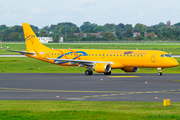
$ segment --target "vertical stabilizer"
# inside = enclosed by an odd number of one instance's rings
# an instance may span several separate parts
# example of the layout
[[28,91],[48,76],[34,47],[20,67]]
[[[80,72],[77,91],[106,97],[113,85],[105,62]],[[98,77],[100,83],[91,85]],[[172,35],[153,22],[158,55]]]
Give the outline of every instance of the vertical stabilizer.
[[29,24],[28,23],[24,23],[22,24],[23,26],[24,35],[25,39],[26,47],[27,51],[35,50],[39,49],[43,50],[44,49],[50,49],[42,44],[41,43],[34,32],[31,28]]

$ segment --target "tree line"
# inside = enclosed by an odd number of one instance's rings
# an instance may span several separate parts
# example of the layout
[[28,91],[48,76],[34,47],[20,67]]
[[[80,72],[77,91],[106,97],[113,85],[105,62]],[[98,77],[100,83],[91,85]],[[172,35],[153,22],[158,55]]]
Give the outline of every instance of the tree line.
[[[79,28],[76,24],[68,22],[63,22],[65,23],[59,23],[55,25],[46,26],[41,29],[40,30],[37,26],[31,25],[30,25],[38,37],[53,37],[53,42],[59,42],[60,38],[60,37],[64,37],[64,41],[106,41],[127,40],[180,40],[180,22],[168,27],[165,23],[161,22],[160,23],[155,25],[149,26],[143,25],[145,24],[137,23],[133,28],[132,24],[127,24],[119,23],[118,25],[114,24],[110,24],[108,23],[104,25],[99,25],[94,23],[86,22],[84,22]],[[23,30],[22,26],[14,25],[16,26],[9,27],[5,25],[0,25],[0,40],[5,41],[24,41],[24,37]],[[134,36],[133,37],[133,33],[138,33],[138,35]],[[98,35],[92,34],[90,33],[99,33]],[[74,33],[79,33],[75,35]],[[86,32],[86,36],[84,36],[85,34]]]

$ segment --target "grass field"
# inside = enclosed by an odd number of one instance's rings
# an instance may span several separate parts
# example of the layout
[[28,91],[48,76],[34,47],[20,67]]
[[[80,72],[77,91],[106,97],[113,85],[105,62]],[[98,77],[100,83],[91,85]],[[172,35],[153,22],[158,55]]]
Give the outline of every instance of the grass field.
[[[150,43],[146,44],[142,43],[109,43],[105,44],[101,43],[97,43],[95,44],[44,44],[47,46],[51,48],[58,49],[70,49],[68,48],[75,49],[108,49],[125,50],[123,49],[130,50],[136,50],[134,49],[143,50],[159,50],[164,51],[170,53],[170,52],[175,55],[178,54],[180,54],[180,43],[153,43],[155,44]],[[21,50],[26,50],[26,45],[24,44],[3,44],[3,46],[4,48],[8,46],[10,50],[18,50],[23,51]],[[2,50],[0,50],[0,55],[11,54],[18,54],[20,53],[15,53]]]
[[180,104],[175,102],[171,102],[171,106],[169,107],[165,107],[163,106],[163,102],[98,102],[76,101],[0,101],[0,119],[9,119],[16,120],[23,119],[28,120],[32,119],[35,120],[39,119],[42,120],[49,119],[47,120],[62,119],[70,119],[87,120],[85,119],[92,120],[125,120],[130,119],[134,120],[138,119],[153,120],[161,120],[159,119],[167,120],[171,119],[175,120],[179,120],[180,118],[180,113],[179,115],[180,108]]
[[[0,73],[84,73],[86,69],[87,68],[81,67],[75,67],[77,66],[69,67],[65,67],[53,64],[48,63],[34,59],[26,57],[24,58],[16,58],[18,57],[13,58],[9,58],[1,57],[0,60]],[[176,73],[180,73],[180,66],[176,66],[178,67],[171,68],[167,68],[163,70],[163,73],[170,73],[174,74]],[[155,68],[140,68],[140,70],[136,73],[157,73],[157,69]],[[123,73],[123,71],[119,69],[114,69],[113,68],[112,73]],[[176,61],[177,59],[180,64],[180,58],[176,58]]]

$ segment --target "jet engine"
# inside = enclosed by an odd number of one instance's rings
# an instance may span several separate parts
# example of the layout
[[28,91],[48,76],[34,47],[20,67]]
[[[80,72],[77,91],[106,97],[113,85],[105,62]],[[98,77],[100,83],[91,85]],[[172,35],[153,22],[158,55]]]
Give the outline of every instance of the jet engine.
[[126,67],[121,69],[125,72],[136,72],[140,69],[139,68],[131,67]]
[[111,71],[111,66],[109,64],[105,63],[96,63],[93,68],[93,70],[94,70],[99,73],[107,73]]

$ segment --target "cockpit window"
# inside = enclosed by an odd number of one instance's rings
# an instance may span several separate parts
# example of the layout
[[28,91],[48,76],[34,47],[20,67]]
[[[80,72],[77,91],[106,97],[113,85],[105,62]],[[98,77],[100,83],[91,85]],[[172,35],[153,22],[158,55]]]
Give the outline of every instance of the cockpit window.
[[171,57],[171,55],[167,54],[165,54],[165,57]]
[[164,57],[164,54],[162,54],[161,57]]

